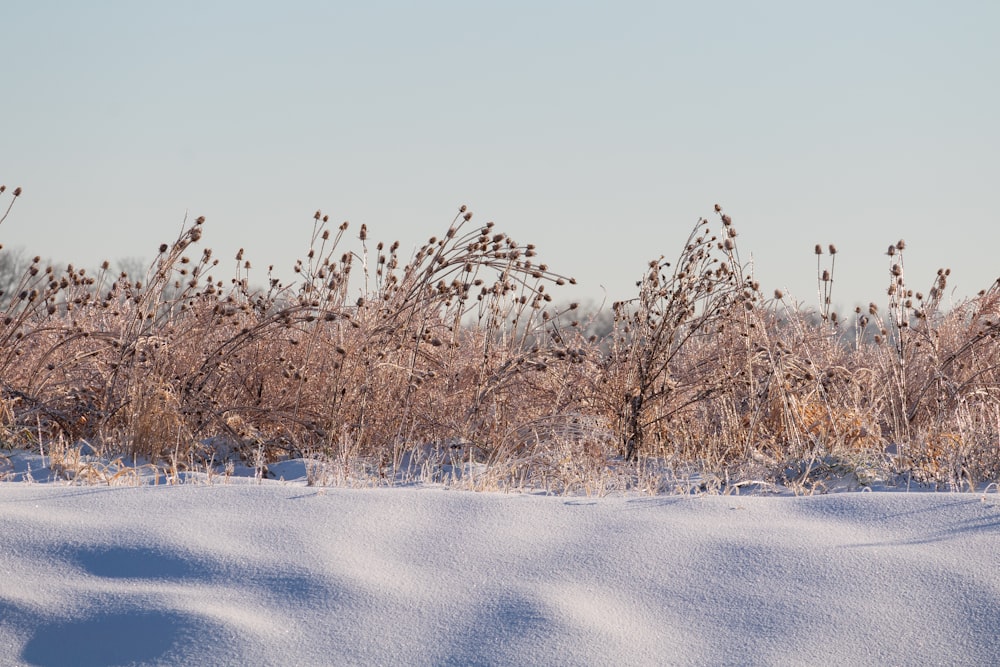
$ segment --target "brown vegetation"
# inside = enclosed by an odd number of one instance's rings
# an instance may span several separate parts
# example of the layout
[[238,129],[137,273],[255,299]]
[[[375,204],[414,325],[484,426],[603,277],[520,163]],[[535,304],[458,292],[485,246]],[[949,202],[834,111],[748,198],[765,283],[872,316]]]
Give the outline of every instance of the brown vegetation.
[[694,471],[702,488],[734,489],[752,479],[815,491],[829,475],[923,481],[960,489],[1000,479],[1000,282],[945,313],[939,307],[949,273],[942,269],[925,296],[906,285],[903,241],[889,247],[889,298],[885,312],[875,304],[846,322],[830,309],[835,249],[816,246],[819,311],[790,305],[779,291],[768,299],[741,261],[733,221],[717,207],[719,226],[700,219],[676,261],[651,261],[633,299],[613,304],[614,328],[606,338],[588,334],[576,304],[556,308],[558,287],[572,281],[539,262],[534,245],[518,243],[462,207],[450,226],[403,261],[397,244],[371,243],[364,225],[348,249],[347,223],[337,226],[315,213],[309,253],[296,265],[297,282],[254,288],[241,250],[230,279],[219,279],[220,263],[209,248],[198,250],[204,219],[195,220],[173,243],[164,244],[144,275],[46,266],[36,257],[0,297],[0,423],[7,448],[87,443],[110,461],[122,456],[181,467],[238,456],[262,469],[271,461],[308,455],[336,473],[326,479],[359,477],[385,484],[413,475],[464,480],[475,488],[537,487],[566,492],[635,488],[671,490],[682,473]]

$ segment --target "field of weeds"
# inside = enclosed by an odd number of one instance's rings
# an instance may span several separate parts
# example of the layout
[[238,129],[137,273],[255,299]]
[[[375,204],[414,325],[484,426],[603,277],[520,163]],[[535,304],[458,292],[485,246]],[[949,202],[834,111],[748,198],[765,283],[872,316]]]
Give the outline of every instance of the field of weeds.
[[[449,225],[409,257],[400,257],[399,244],[372,241],[364,224],[356,231],[316,211],[308,254],[296,263],[296,281],[251,285],[245,257],[219,259],[200,245],[204,218],[187,225],[175,241],[163,244],[147,270],[136,273],[29,262],[0,295],[0,448],[56,452],[66,461],[85,450],[108,460],[140,461],[177,470],[243,462],[260,470],[290,458],[322,462],[324,483],[391,484],[414,479],[457,482],[479,489],[540,489],[562,493],[605,493],[631,489],[655,493],[694,489],[719,492],[779,485],[797,492],[820,492],[849,479],[853,489],[877,483],[923,484],[950,489],[982,488],[1000,479],[1000,280],[948,311],[941,307],[950,271],[943,269],[921,291],[909,283],[903,240],[887,248],[887,301],[843,316],[830,309],[837,248],[816,245],[819,306],[812,310],[762,290],[742,260],[733,220],[716,205],[713,220],[700,220],[679,252],[637,268],[636,296],[595,314],[559,298],[559,287],[574,280],[547,265],[533,245],[518,242],[490,223],[477,223],[464,205]],[[22,193],[0,189],[2,224]]]

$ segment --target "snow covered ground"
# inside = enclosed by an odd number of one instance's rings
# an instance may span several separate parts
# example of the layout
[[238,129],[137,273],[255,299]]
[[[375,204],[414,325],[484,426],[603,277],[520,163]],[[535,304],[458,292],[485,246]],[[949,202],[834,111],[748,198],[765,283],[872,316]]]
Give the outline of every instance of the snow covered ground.
[[810,497],[685,496],[592,498],[470,493],[426,487],[359,489],[309,487],[302,481],[121,486],[0,482],[0,665],[528,665],[681,665],[996,664],[1000,651],[1000,497],[993,493],[844,493]]

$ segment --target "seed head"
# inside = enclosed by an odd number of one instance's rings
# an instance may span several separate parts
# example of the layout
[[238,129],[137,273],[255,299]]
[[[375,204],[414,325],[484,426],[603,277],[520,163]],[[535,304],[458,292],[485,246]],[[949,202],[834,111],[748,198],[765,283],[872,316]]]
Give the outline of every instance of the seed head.
[[834,255],[837,254],[837,249],[835,245],[834,244],[830,244],[828,248],[829,252],[830,255]]
[[821,255],[824,253],[820,244],[816,244],[814,249],[814,253],[817,255]]
[[13,190],[12,194],[15,198],[16,197],[20,196],[22,192],[22,188],[19,186]]

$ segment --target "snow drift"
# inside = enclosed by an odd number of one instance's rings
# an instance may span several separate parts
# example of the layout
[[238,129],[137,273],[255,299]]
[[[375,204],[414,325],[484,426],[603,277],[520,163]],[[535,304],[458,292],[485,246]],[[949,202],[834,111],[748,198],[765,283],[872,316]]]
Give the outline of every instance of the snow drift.
[[0,663],[12,665],[118,665],[135,664],[292,665],[379,664],[436,665],[547,664],[989,664],[1000,654],[1000,503],[995,495],[862,493],[809,497],[625,497],[596,499],[469,493],[428,488],[318,489],[295,484],[266,483],[260,486],[68,487],[51,484],[0,484]]

